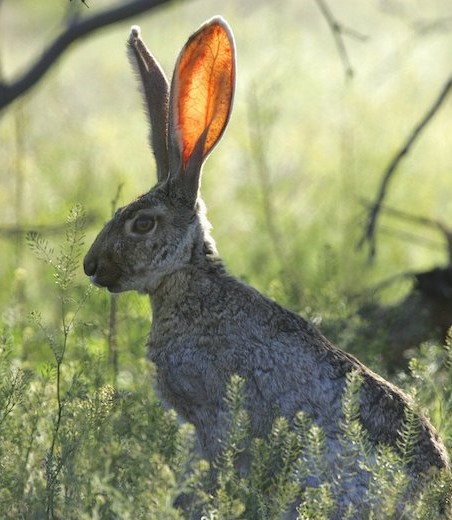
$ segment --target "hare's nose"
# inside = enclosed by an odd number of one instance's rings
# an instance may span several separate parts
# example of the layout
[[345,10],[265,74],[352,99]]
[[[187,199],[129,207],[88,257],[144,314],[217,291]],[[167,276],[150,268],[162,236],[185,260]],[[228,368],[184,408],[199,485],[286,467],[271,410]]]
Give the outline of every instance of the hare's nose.
[[96,258],[90,257],[88,254],[84,259],[83,266],[84,264],[84,271],[87,276],[92,276],[96,273],[97,267],[97,262]]

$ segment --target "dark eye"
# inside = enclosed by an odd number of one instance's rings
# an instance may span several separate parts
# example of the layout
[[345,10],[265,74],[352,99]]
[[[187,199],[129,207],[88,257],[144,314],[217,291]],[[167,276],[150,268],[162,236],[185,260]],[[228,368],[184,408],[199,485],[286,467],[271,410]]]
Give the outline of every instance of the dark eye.
[[132,227],[132,232],[142,234],[144,234],[150,231],[155,227],[156,221],[155,217],[148,215],[140,215],[134,220]]

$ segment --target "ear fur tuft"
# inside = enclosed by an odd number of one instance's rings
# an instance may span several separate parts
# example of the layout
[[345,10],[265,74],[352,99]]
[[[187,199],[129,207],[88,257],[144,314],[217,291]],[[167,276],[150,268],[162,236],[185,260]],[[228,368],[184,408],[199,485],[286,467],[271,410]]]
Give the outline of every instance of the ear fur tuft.
[[130,30],[129,40],[128,38],[128,40],[129,44],[133,44],[136,39],[140,37],[141,33],[141,29],[140,26],[136,25],[133,25]]

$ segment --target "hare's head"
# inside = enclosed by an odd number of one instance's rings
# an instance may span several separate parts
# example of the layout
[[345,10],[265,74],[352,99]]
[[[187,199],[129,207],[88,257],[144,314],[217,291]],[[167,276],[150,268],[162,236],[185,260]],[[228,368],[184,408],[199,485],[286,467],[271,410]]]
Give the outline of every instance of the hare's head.
[[216,254],[214,243],[210,238],[202,201],[198,195],[202,164],[221,137],[229,118],[233,99],[235,79],[235,49],[231,31],[223,19],[216,17],[206,23],[189,38],[179,55],[170,87],[164,73],[141,39],[137,27],[132,28],[128,43],[130,58],[140,77],[151,128],[150,139],[157,166],[157,184],[149,192],[117,211],[111,221],[107,223],[94,242],[84,260],[84,270],[93,282],[114,292],[130,290],[149,293],[162,277],[191,263],[202,262],[208,257]]

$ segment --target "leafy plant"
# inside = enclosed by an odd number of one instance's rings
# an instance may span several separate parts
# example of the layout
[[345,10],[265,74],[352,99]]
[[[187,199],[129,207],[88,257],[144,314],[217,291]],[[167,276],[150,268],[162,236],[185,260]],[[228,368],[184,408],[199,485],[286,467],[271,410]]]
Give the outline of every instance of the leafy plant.
[[[232,421],[229,434],[217,465],[217,484],[205,506],[205,518],[250,519],[270,519],[283,518],[285,512],[298,510],[298,520],[319,519],[328,519],[341,510],[342,518],[356,518],[356,509],[350,504],[344,511],[336,501],[340,489],[348,480],[355,477],[354,468],[357,460],[369,476],[369,488],[362,496],[361,503],[367,505],[367,513],[360,513],[360,518],[369,519],[390,520],[394,518],[445,518],[438,511],[438,504],[451,494],[451,477],[447,471],[439,472],[428,484],[418,498],[411,502],[405,500],[409,478],[404,469],[411,459],[413,447],[417,441],[418,419],[413,411],[407,411],[397,442],[397,450],[382,444],[372,450],[370,440],[359,419],[360,392],[362,381],[358,372],[349,372],[342,400],[343,420],[341,424],[342,434],[340,438],[344,454],[333,469],[327,462],[325,436],[321,428],[309,420],[303,413],[299,413],[291,426],[284,418],[277,418],[267,438],[250,439],[249,423],[244,403],[243,390],[244,381],[237,377],[232,379],[227,398]],[[241,465],[244,456],[245,445],[249,447],[248,462],[251,469],[245,474]]]
[[[409,483],[403,467],[410,460],[418,429],[416,415],[408,410],[400,432],[396,450],[383,445],[373,451],[359,416],[359,401],[362,382],[358,372],[349,373],[342,400],[341,441],[344,453],[334,469],[327,461],[325,433],[302,412],[290,422],[278,417],[266,438],[253,438],[244,391],[244,381],[239,377],[232,378],[226,397],[229,413],[229,432],[223,442],[217,461],[212,468],[196,453],[193,427],[180,425],[174,413],[163,409],[151,388],[154,370],[139,350],[124,351],[118,359],[117,371],[112,374],[108,352],[108,333],[101,327],[105,309],[94,309],[89,299],[90,289],[79,284],[77,274],[84,234],[83,210],[77,206],[70,213],[63,243],[55,249],[39,234],[28,235],[32,249],[53,274],[54,286],[46,295],[45,304],[56,302],[59,316],[56,321],[43,310],[31,312],[27,331],[20,334],[4,320],[0,337],[0,514],[4,519],[169,519],[180,520],[219,519],[276,520],[290,510],[301,520],[330,518],[339,509],[335,499],[343,484],[352,478],[356,459],[369,476],[369,489],[362,499],[368,506],[367,519],[392,520]],[[450,341],[445,347],[430,345],[422,348],[419,357],[411,362],[411,373],[398,381],[414,396],[416,409],[429,409],[443,436],[450,443],[452,400],[449,382],[452,377]],[[438,519],[437,505],[450,491],[452,483],[447,471],[435,474],[415,502],[406,504],[402,517],[418,520]],[[118,303],[118,333],[127,346],[144,341],[138,328],[131,327],[134,310],[129,300],[120,299]],[[46,361],[20,356],[24,351],[24,340],[40,352],[47,352]],[[343,519],[355,517],[356,511],[350,505],[343,513]],[[99,326],[92,318],[99,314]]]

